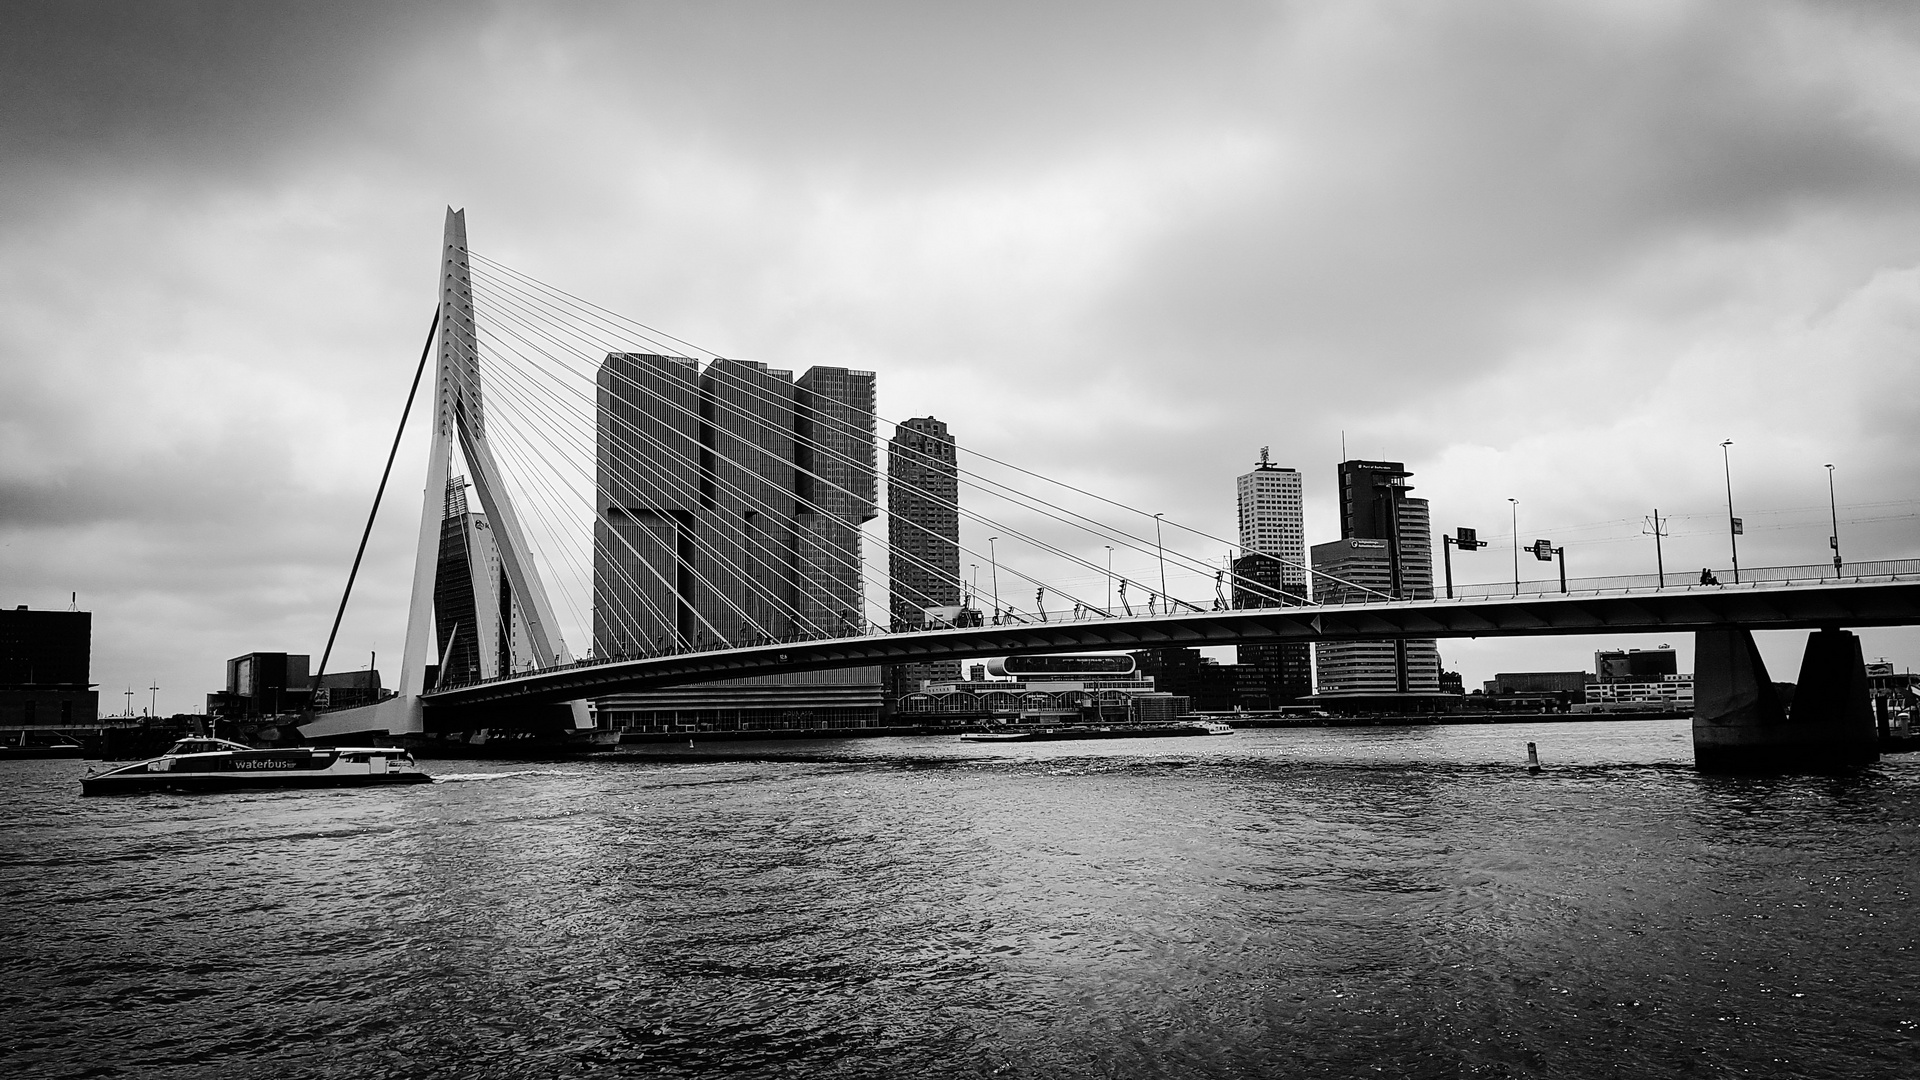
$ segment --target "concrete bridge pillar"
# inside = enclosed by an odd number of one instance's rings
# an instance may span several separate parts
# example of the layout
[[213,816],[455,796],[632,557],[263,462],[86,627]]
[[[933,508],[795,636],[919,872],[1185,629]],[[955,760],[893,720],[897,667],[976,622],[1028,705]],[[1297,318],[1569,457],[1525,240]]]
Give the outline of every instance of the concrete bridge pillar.
[[1826,629],[1810,634],[1790,711],[1783,707],[1748,630],[1696,632],[1694,743],[1697,769],[1716,773],[1785,772],[1822,772],[1855,768],[1878,760],[1878,744],[1868,698],[1862,651],[1858,638],[1848,630]]

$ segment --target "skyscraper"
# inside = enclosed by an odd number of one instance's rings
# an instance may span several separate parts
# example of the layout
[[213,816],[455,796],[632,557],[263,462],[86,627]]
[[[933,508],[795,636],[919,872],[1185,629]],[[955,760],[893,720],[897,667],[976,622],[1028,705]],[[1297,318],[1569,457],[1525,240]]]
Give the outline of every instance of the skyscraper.
[[[1408,497],[1410,474],[1400,462],[1348,460],[1337,469],[1342,540],[1316,545],[1311,552],[1316,600],[1323,603],[1349,603],[1369,599],[1428,599],[1434,594],[1430,527],[1427,500]],[[1436,643],[1431,639],[1322,643],[1315,646],[1319,696],[1324,698],[1438,694],[1440,665]]]
[[[957,608],[961,603],[957,460],[955,441],[944,423],[931,416],[903,421],[888,446],[887,489],[889,560],[889,621],[894,630],[925,628],[927,608]],[[960,661],[892,665],[888,670],[888,690],[894,698],[917,690],[923,681],[958,682],[961,671]]]
[[791,372],[748,361],[716,359],[702,370],[695,359],[611,353],[598,376],[594,608],[594,647],[601,655],[638,653],[680,646],[857,632],[863,625],[860,525],[875,516],[873,373],[815,367],[794,381]]
[[[1236,480],[1240,555],[1233,563],[1232,603],[1235,608],[1263,607],[1305,602],[1309,594],[1304,539],[1302,484],[1298,471],[1273,465],[1264,446],[1255,469]],[[1289,703],[1311,692],[1309,649],[1305,644],[1239,645],[1237,653],[1240,681],[1237,693],[1243,705],[1253,708],[1267,708]]]
[[[610,353],[599,370],[597,393],[593,632],[598,655],[634,655],[675,648],[857,633],[865,626],[860,524],[876,515],[873,373],[818,366],[800,376],[756,362],[716,359],[703,368],[695,359]],[[878,720],[881,702],[879,668],[761,677],[618,695],[599,701],[602,718],[626,730],[743,730],[801,726],[866,726]]]
[[802,534],[818,542],[800,545],[807,555],[798,561],[806,618],[837,633],[858,633],[864,626],[863,578],[860,570],[861,524],[878,516],[875,446],[875,373],[816,365],[795,381],[795,437],[796,489],[800,497],[796,514]]

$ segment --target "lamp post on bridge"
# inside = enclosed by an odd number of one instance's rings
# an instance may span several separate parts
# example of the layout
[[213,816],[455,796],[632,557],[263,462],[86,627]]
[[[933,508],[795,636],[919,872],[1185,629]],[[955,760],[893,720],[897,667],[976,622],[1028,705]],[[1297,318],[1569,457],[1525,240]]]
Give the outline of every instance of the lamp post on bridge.
[[1109,543],[1106,547],[1106,612],[1110,618],[1114,613],[1114,546]]
[[1517,498],[1510,498],[1512,530],[1513,554],[1512,561],[1513,571],[1514,591],[1513,595],[1517,598],[1519,594],[1519,579],[1517,513]]
[[1737,551],[1737,537],[1743,532],[1741,519],[1735,516],[1730,477],[1730,453],[1728,449],[1732,444],[1732,439],[1722,441],[1720,445],[1723,451],[1723,467],[1725,474],[1727,501],[1728,507],[1733,580],[1738,585],[1740,578]]
[[1829,479],[1830,509],[1832,525],[1832,533],[1830,537],[1830,546],[1833,552],[1833,560],[1836,576],[1840,575],[1843,565],[1838,539],[1837,510],[1837,504],[1834,487],[1834,465],[1830,463],[1825,465]]
[[997,554],[995,546],[998,536],[989,538],[990,554],[990,564],[992,591],[992,597],[995,608],[995,622],[998,623],[1000,608],[997,589]]
[[1161,523],[1162,513],[1155,513],[1153,517],[1156,525],[1156,544],[1159,566],[1159,573],[1161,586],[1160,595],[1164,600],[1167,596],[1164,557],[1164,549],[1161,537]]

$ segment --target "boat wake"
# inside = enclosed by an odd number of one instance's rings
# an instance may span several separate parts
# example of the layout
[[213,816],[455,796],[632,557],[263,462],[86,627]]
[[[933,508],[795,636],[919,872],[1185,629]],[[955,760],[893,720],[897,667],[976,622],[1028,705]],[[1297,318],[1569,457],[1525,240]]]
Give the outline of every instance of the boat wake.
[[577,774],[564,770],[545,770],[531,769],[481,773],[461,773],[435,774],[431,777],[434,783],[442,783],[488,781],[531,776],[569,776]]

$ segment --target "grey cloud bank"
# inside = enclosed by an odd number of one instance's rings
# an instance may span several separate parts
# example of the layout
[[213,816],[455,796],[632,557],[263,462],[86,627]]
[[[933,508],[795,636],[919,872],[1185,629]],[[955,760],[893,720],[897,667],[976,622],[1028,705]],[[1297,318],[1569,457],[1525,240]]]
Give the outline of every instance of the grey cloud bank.
[[[1656,506],[1679,516],[1668,565],[1723,564],[1719,440],[1734,438],[1737,495],[1753,526],[1742,561],[1811,563],[1825,557],[1824,462],[1836,462],[1851,557],[1914,556],[1920,283],[1916,23],[1901,8],[1786,4],[1341,4],[1211,6],[1017,5],[941,11],[890,5],[9,5],[0,19],[0,363],[0,601],[56,607],[74,589],[96,613],[96,674],[105,692],[159,678],[163,710],[194,707],[227,656],[255,647],[317,652],[430,312],[441,206],[467,206],[476,250],[720,352],[799,369],[820,362],[878,369],[885,416],[939,413],[967,444],[1228,535],[1233,481],[1261,444],[1306,473],[1310,540],[1332,530],[1331,471],[1340,446],[1408,461],[1441,526],[1505,535],[1509,496],[1521,497],[1523,541],[1556,530],[1578,542],[1576,573],[1651,570],[1651,547],[1629,525]],[[342,639],[348,656],[399,643],[419,452],[411,443]],[[1507,641],[1446,648],[1468,674],[1579,663],[1570,644]],[[1920,653],[1920,636],[1872,635],[1868,648]],[[1506,562],[1486,558],[1461,573],[1498,581]]]

